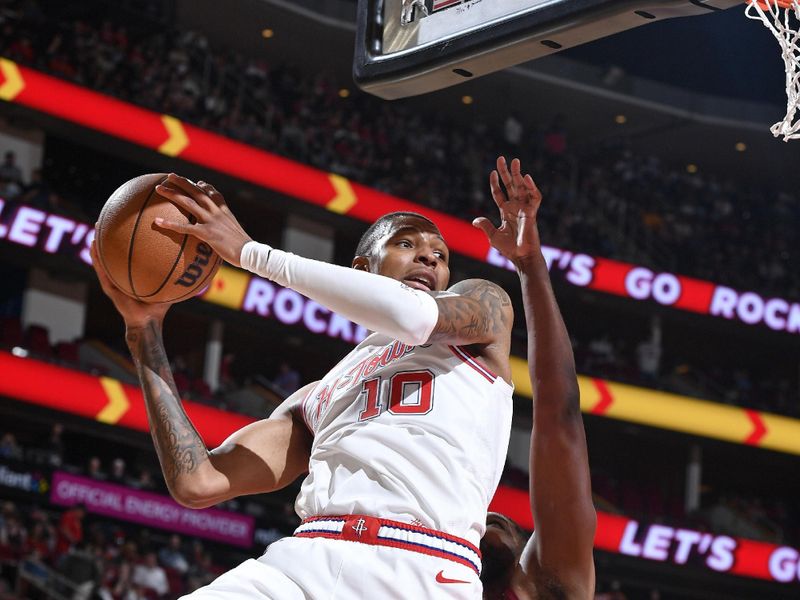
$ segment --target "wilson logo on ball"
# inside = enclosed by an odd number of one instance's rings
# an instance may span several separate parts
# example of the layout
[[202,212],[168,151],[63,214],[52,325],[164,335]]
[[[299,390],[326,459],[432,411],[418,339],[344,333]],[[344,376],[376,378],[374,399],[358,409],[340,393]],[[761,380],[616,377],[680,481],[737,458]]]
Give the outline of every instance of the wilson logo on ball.
[[194,285],[202,274],[205,268],[209,263],[213,251],[211,247],[204,243],[199,243],[197,247],[197,253],[194,259],[188,266],[181,276],[173,283],[186,287],[190,287]]

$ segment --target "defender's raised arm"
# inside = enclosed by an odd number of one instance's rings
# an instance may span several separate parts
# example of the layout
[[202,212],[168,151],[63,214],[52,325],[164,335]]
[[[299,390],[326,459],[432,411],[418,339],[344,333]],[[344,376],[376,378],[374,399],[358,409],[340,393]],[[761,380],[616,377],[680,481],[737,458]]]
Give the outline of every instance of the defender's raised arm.
[[[570,341],[551,286],[548,269],[541,250],[536,218],[542,196],[529,174],[522,177],[519,160],[512,161],[510,171],[504,158],[500,158],[490,177],[491,190],[503,221],[497,229],[485,218],[477,219],[474,224],[486,233],[494,247],[515,264],[520,278],[528,338],[528,361],[534,393],[530,465],[530,490],[535,532],[524,548],[511,583],[525,598],[560,597],[572,599],[592,599],[594,588],[593,542],[596,526],[596,514],[593,507],[586,441],[580,409],[578,384]],[[501,189],[501,179],[506,192]]]

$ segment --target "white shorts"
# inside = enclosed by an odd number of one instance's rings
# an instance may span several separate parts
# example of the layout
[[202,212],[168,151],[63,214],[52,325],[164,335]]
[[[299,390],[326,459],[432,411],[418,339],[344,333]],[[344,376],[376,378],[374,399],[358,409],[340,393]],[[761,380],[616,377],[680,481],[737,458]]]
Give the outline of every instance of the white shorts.
[[282,600],[373,600],[377,599],[442,600],[481,600],[482,587],[477,571],[464,564],[450,559],[401,548],[326,537],[288,537],[271,544],[262,557],[248,560],[204,587],[184,597],[188,600],[232,600],[243,599]]

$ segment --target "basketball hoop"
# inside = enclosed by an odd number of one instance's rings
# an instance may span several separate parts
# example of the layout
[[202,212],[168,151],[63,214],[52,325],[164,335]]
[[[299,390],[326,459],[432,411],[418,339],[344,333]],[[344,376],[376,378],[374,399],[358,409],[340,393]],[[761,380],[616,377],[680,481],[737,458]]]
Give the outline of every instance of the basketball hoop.
[[784,141],[800,138],[800,88],[800,31],[797,26],[800,21],[800,0],[747,0],[746,17],[762,21],[779,42],[786,69],[787,112],[785,118],[771,127],[771,131],[776,138],[782,137]]

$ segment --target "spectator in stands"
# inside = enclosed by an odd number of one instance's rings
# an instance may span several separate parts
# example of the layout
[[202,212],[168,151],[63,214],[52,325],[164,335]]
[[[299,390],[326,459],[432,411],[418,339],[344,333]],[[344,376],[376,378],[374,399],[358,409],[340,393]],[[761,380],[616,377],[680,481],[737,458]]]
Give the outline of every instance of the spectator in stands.
[[735,387],[732,391],[732,397],[737,404],[748,404],[751,399],[754,386],[750,373],[744,368],[734,370],[733,377]]
[[603,335],[590,341],[588,346],[589,354],[590,368],[595,371],[601,370],[614,364],[616,360],[616,356],[615,349],[608,334]]
[[0,547],[5,548],[7,552],[14,556],[18,557],[22,555],[27,547],[28,535],[27,529],[22,521],[15,505],[11,502],[5,502],[0,516]]
[[102,470],[102,466],[100,458],[96,456],[92,456],[89,460],[87,466],[87,475],[93,479],[100,481],[104,481],[108,479],[108,475]]
[[518,152],[524,136],[524,127],[523,123],[516,112],[512,112],[507,117],[504,124],[504,139],[509,149],[508,152],[514,154]]
[[554,117],[552,121],[545,131],[544,136],[544,151],[553,156],[564,156],[567,151],[567,139],[566,116],[563,114],[559,114]]
[[639,373],[642,377],[642,381],[649,386],[653,386],[657,385],[662,351],[661,342],[661,328],[658,319],[655,318],[650,338],[642,341],[636,346],[636,356]]
[[64,448],[61,440],[61,436],[63,432],[63,426],[59,423],[55,423],[52,427],[50,435],[46,442],[41,446],[30,448],[26,451],[26,456],[29,461],[39,464],[43,464],[52,467],[60,467],[62,463]]
[[83,522],[86,512],[84,505],[78,504],[73,506],[63,513],[59,521],[58,530],[57,553],[64,556],[68,550],[75,545],[83,542],[84,537],[83,526]]
[[23,175],[21,170],[16,163],[16,154],[12,151],[7,151],[4,157],[4,161],[0,166],[0,178],[10,183],[14,183],[18,186],[22,186],[23,182]]
[[290,366],[287,362],[283,361],[280,365],[278,374],[272,383],[288,396],[300,388],[300,376],[298,372]]
[[611,583],[607,592],[599,593],[595,595],[595,600],[626,600],[626,596],[622,591],[620,582],[614,579]]
[[19,460],[23,459],[23,451],[21,447],[17,442],[15,435],[9,432],[4,434],[0,440],[0,458]]
[[16,200],[20,194],[22,190],[21,186],[15,182],[6,179],[0,176],[0,198],[7,200]]
[[120,485],[128,485],[128,479],[126,473],[126,462],[121,458],[117,457],[112,462],[112,467],[109,479],[110,482]]
[[127,598],[137,593],[134,591],[135,585],[132,580],[135,567],[139,561],[138,549],[135,543],[131,541],[127,541],[123,545],[121,552],[114,562],[109,567],[110,577],[106,579],[105,585],[110,588],[111,593],[114,598]]
[[43,178],[41,169],[36,168],[32,173],[31,180],[29,184],[23,187],[20,197],[20,202],[27,205],[46,211],[58,211],[62,203],[58,195],[52,189],[48,183]]
[[233,374],[233,366],[236,360],[235,354],[231,352],[227,352],[223,357],[220,363],[219,386],[219,391],[224,392],[233,391],[238,386]]
[[181,539],[179,535],[175,534],[170,536],[168,545],[162,548],[158,553],[158,557],[162,565],[167,568],[171,569],[181,574],[186,574],[189,568],[189,563],[186,557],[181,550]]
[[207,553],[203,553],[198,560],[191,565],[187,573],[187,587],[189,592],[193,591],[213,581],[217,575],[214,571],[212,564],[211,555]]
[[177,355],[172,362],[171,367],[173,371],[175,383],[179,393],[183,396],[187,394],[190,390],[193,377],[186,360],[183,356]]
[[154,481],[150,470],[146,468],[141,468],[139,472],[139,477],[130,483],[131,487],[143,490],[155,490],[157,486]]
[[192,541],[189,559],[190,564],[199,564],[202,560],[203,556],[206,554],[206,550],[202,542],[198,539],[195,539]]
[[285,537],[284,533],[278,529],[274,527],[270,527],[259,532],[260,534],[257,541],[260,544],[264,546],[268,546],[274,542]]
[[28,548],[29,552],[36,551],[38,556],[43,560],[47,562],[52,558],[56,545],[56,531],[45,512],[37,509],[31,512],[32,527],[28,541]]
[[0,527],[4,526],[9,516],[14,514],[16,511],[16,507],[14,503],[10,501],[3,502],[2,508],[0,508]]
[[63,441],[63,435],[64,429],[62,423],[54,423],[52,427],[46,450],[46,462],[53,467],[59,467],[62,463],[65,449]]
[[133,583],[147,590],[153,591],[159,597],[164,596],[169,590],[169,586],[166,574],[163,568],[158,564],[156,552],[149,551],[145,554],[143,562],[134,567],[132,579]]

